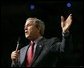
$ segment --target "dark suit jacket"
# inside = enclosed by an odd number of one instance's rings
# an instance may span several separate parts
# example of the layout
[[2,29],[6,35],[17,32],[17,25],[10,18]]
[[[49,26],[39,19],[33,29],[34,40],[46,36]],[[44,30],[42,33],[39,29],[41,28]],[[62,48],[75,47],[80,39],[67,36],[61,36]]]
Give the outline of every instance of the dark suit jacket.
[[[59,62],[60,63],[62,63],[58,61],[60,61],[61,58],[62,60],[63,54],[63,53],[66,49],[68,45],[67,44],[69,41],[68,42],[69,36],[65,35],[67,36],[63,36],[62,39],[61,43],[57,38],[53,38],[49,39],[43,38],[39,41],[36,48],[35,55],[33,59],[33,61],[31,65],[31,67],[53,67],[60,66]],[[21,49],[20,50],[20,57],[18,58],[18,62],[14,63],[12,63],[12,67],[17,67],[17,66],[21,67],[25,67],[25,60],[27,51],[29,47],[30,46],[26,46]]]

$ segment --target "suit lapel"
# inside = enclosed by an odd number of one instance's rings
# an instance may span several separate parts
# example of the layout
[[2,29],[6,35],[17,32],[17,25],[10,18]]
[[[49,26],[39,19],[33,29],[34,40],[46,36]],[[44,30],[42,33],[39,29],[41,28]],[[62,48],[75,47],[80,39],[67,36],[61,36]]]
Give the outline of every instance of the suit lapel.
[[20,62],[21,66],[24,61],[26,56],[27,50],[29,47],[30,46],[27,46],[23,48],[20,53]]
[[42,50],[44,45],[43,42],[45,41],[43,37],[38,43],[36,48],[35,55],[33,59],[32,64],[33,64],[40,54]]

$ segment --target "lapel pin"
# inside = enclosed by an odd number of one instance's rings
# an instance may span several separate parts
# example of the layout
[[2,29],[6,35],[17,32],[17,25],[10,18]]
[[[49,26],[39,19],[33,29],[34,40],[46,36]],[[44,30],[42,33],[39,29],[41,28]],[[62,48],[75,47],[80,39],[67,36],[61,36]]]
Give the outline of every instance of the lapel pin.
[[42,47],[40,44],[39,47]]

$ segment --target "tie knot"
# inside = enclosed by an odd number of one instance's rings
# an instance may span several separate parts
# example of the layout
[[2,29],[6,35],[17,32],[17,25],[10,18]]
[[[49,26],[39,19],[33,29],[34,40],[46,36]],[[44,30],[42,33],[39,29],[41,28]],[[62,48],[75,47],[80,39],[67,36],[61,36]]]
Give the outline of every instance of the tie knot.
[[29,44],[34,46],[35,44],[35,42],[34,41],[30,41],[32,42]]

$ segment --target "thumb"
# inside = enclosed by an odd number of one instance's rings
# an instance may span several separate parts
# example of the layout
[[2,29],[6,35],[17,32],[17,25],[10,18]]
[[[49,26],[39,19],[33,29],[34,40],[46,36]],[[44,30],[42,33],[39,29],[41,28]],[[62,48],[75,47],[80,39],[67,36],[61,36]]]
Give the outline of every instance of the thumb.
[[61,22],[64,22],[64,18],[65,17],[61,16]]
[[19,53],[20,51],[21,50],[16,51]]
[[63,27],[64,23],[64,18],[65,17],[61,16],[61,27]]

